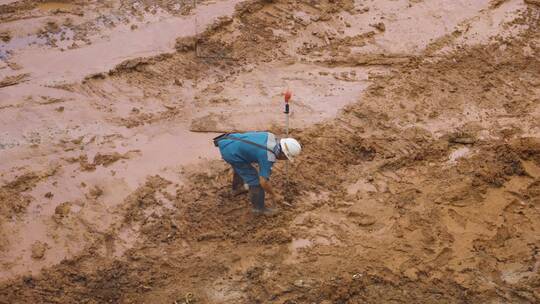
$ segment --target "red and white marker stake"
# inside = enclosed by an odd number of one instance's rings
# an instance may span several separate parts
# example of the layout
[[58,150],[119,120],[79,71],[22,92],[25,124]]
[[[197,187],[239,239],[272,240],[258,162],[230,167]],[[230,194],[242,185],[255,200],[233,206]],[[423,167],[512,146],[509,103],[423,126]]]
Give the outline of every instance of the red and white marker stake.
[[284,94],[285,107],[285,111],[284,112],[286,116],[286,134],[288,138],[289,132],[289,119],[290,107],[289,102],[292,96],[292,90],[291,92],[288,88],[287,90]]
[[[290,102],[292,95],[292,91],[289,90],[291,89],[287,89],[284,93],[284,97],[285,107],[284,113],[286,116],[286,136],[289,137],[289,120],[290,106]],[[285,173],[286,177],[285,186],[285,197],[287,197],[289,187],[288,168],[288,162],[289,164],[288,160],[285,164]],[[288,206],[292,206],[291,204],[285,201],[282,203]]]

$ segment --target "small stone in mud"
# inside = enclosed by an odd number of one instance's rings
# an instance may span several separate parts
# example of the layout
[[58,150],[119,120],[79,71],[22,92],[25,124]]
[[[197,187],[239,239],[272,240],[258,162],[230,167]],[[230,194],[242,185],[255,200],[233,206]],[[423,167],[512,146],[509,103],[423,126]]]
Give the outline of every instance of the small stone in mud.
[[44,196],[46,198],[50,199],[54,196],[51,192],[47,192]]
[[139,27],[135,24],[134,24],[133,25],[132,24],[130,28],[131,30],[135,30]]
[[31,257],[34,259],[38,260],[43,258],[47,249],[48,249],[48,244],[43,242],[37,241],[31,245]]
[[61,106],[59,107],[58,107],[54,110],[58,112],[63,112],[65,108],[63,107],[65,106]]

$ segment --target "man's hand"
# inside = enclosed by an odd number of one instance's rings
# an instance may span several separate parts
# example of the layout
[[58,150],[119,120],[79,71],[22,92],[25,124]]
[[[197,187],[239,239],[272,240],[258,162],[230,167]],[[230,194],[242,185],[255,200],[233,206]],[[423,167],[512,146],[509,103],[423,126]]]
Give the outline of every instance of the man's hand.
[[274,192],[272,187],[269,181],[263,177],[259,176],[259,181],[261,186],[265,191],[267,193],[272,197],[273,197],[275,193]]
[[269,198],[275,205],[280,204],[288,206],[291,206],[291,204],[285,201],[285,200],[284,196],[275,192],[272,187],[269,181],[262,177],[259,177],[259,179],[261,186],[269,196]]

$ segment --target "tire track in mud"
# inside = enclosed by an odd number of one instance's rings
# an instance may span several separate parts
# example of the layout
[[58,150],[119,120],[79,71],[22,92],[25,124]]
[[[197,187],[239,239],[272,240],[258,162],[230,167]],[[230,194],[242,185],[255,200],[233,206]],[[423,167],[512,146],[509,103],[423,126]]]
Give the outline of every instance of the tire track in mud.
[[[539,57],[527,55],[522,49],[538,39],[538,10],[532,10],[525,22],[533,26],[522,37],[460,51],[433,63],[416,60],[375,81],[360,102],[347,107],[336,121],[320,124],[298,133],[305,151],[292,174],[291,197],[296,204],[274,218],[255,218],[247,212],[247,200],[233,200],[227,194],[229,169],[219,161],[197,168],[185,168],[191,180],[173,194],[164,190],[170,185],[162,178],[154,177],[127,199],[123,207],[124,220],[109,231],[113,242],[122,229],[134,226],[140,235],[133,248],[118,258],[108,257],[104,240],[98,240],[81,255],[45,270],[38,276],[25,276],[0,285],[0,302],[69,302],[170,303],[184,299],[191,291],[199,303],[231,302],[242,303],[312,303],[399,302],[406,303],[510,301],[520,303],[538,302],[538,250],[540,243],[535,229],[540,222],[537,198],[540,167],[540,145],[537,130],[538,92],[534,74],[540,67]],[[283,190],[282,167],[275,170],[276,187]],[[468,148],[467,152],[449,164],[450,155],[461,148]],[[290,244],[299,239],[308,240],[307,245],[292,249]],[[291,252],[296,252],[296,258],[291,261]]]

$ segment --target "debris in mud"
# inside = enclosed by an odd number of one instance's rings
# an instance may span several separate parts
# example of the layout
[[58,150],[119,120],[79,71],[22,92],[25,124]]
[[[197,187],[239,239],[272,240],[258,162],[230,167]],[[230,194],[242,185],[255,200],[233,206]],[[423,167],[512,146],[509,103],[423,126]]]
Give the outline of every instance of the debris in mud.
[[75,157],[67,158],[66,161],[70,163],[74,163],[78,162],[80,164],[81,170],[86,171],[93,171],[97,168],[94,165],[88,162],[88,156],[86,155],[80,155],[79,157]]
[[116,162],[122,159],[129,159],[132,153],[138,151],[134,150],[135,151],[130,151],[123,154],[116,152],[110,153],[108,154],[99,152],[95,155],[92,163],[88,162],[88,155],[82,154],[78,157],[67,158],[66,161],[70,163],[79,163],[82,170],[85,171],[94,171],[97,166],[102,166],[107,167]]
[[[462,164],[460,168],[466,165],[470,168],[474,168],[472,172],[475,178],[473,184],[478,186],[482,181],[492,186],[499,187],[503,186],[509,177],[516,175],[521,176],[525,176],[528,174],[523,166],[520,154],[521,147],[516,145],[501,144],[490,148],[481,150],[479,153],[469,159],[461,159]],[[540,153],[538,149],[536,153]]]
[[25,74],[21,74],[12,76],[7,76],[0,80],[0,88],[14,85],[18,84],[27,80],[30,75],[31,74],[26,73]]
[[61,30],[61,28],[56,22],[52,21],[48,21],[46,24],[45,28],[42,30],[45,32],[55,33],[55,34],[60,32]]
[[46,105],[58,103],[64,102],[67,101],[63,98],[56,98],[48,96],[40,96],[40,99],[36,102],[42,105]]
[[537,179],[537,180],[529,185],[527,189],[526,198],[530,201],[533,206],[540,206],[540,179]]
[[17,178],[12,181],[5,184],[2,188],[7,189],[13,190],[19,192],[27,191],[28,190],[33,188],[42,177],[43,176],[41,176],[35,172],[29,172],[17,177]]
[[490,3],[490,8],[493,9],[498,7],[502,4],[508,0],[491,0]]
[[176,78],[175,77],[174,84],[177,86],[182,87],[184,85],[182,81],[180,79]]
[[31,198],[27,196],[23,195],[18,192],[5,187],[1,187],[0,190],[0,216],[8,218],[12,218],[10,217],[17,214],[22,214],[26,209],[26,207],[31,203]]
[[186,52],[194,50],[197,42],[198,37],[188,36],[190,37],[185,37],[177,38],[175,45],[175,49],[179,52]]
[[83,83],[85,83],[89,80],[105,79],[107,76],[107,74],[102,72],[101,73],[97,73],[91,74],[85,77],[85,80],[84,78]]
[[347,65],[351,64],[355,66],[385,65],[404,65],[412,61],[414,58],[407,56],[394,55],[380,54],[348,54],[344,56],[339,56],[332,58],[321,60],[317,60],[315,61],[331,65]]
[[10,41],[12,37],[10,33],[8,32],[0,32],[0,40],[4,42],[8,42]]
[[378,22],[380,23],[371,24],[369,25],[375,28],[381,32],[384,32],[386,29],[386,27],[384,23],[382,22]]
[[44,256],[46,251],[49,247],[47,243],[38,241],[37,241],[31,245],[31,258],[34,259],[38,260],[43,259]]
[[370,8],[366,6],[367,7],[362,7],[364,8],[360,7],[355,9],[356,12],[360,14],[366,13],[370,11]]
[[67,217],[69,214],[71,210],[72,203],[70,202],[66,202],[59,204],[55,209],[55,214],[54,212],[53,218],[56,223],[61,223],[63,219]]
[[100,197],[103,193],[103,188],[102,190],[99,186],[95,185],[94,187],[90,188],[89,193],[88,191],[87,197],[95,200],[96,199]]
[[101,165],[105,167],[107,167],[113,163],[119,160],[124,159],[128,159],[129,157],[129,153],[121,154],[117,152],[115,152],[111,154],[105,154],[97,153],[94,157],[93,165],[96,166]]
[[477,142],[477,140],[475,136],[471,134],[467,133],[459,132],[454,134],[450,135],[449,140],[450,143],[459,144],[471,145]]
[[114,75],[122,72],[137,71],[141,72],[147,64],[148,65],[151,61],[151,59],[147,58],[136,58],[134,59],[129,59],[119,64],[114,68],[109,71],[109,75]]
[[55,174],[57,168],[53,168],[40,173],[34,172],[26,173],[5,184],[0,187],[0,218],[11,218],[12,216],[19,215],[25,212],[27,207],[31,201],[31,197],[23,193],[35,187],[39,181]]

